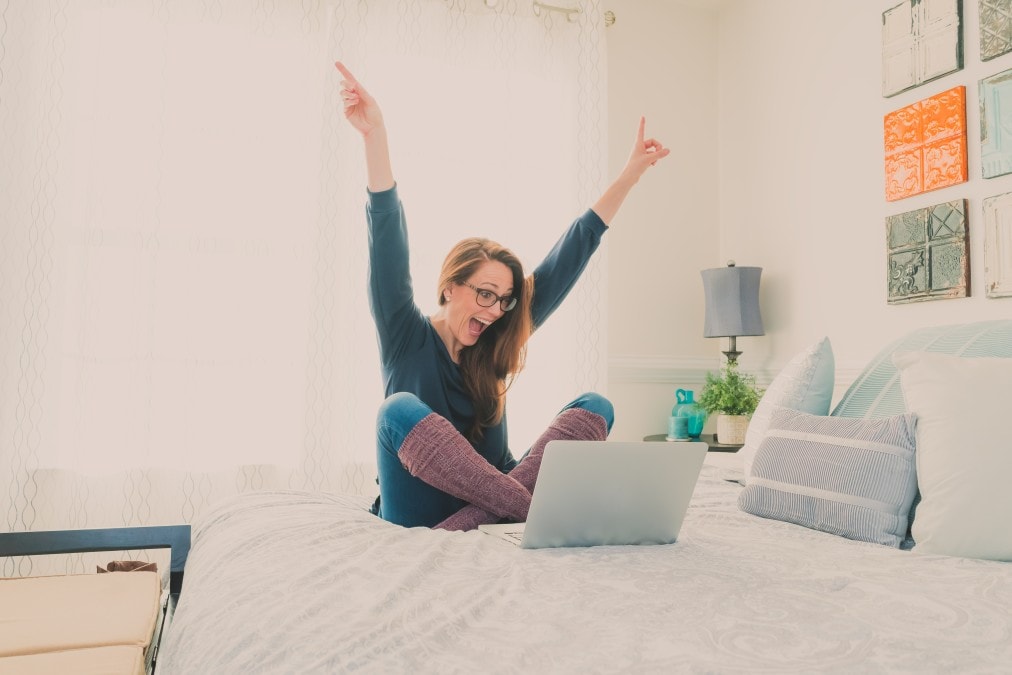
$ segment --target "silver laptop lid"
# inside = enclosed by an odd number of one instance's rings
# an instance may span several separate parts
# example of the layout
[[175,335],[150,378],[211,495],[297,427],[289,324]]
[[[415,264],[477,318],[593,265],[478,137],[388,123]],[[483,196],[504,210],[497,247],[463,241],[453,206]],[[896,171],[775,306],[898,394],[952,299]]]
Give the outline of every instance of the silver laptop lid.
[[707,444],[700,442],[678,443],[597,441],[552,441],[545,448],[521,546],[525,548],[602,545],[671,543],[676,541],[707,451]]

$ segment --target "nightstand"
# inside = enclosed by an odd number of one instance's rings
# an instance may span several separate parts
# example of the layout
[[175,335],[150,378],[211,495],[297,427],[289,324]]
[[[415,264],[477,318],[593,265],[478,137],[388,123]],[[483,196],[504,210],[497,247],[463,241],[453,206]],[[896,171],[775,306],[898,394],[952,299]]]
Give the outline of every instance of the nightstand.
[[[714,441],[714,434],[702,434],[698,440],[707,443],[708,447],[708,452],[720,452],[735,453],[743,446],[739,444],[725,444]],[[643,441],[653,441],[677,443],[681,441],[667,441],[666,434],[656,434],[643,437]]]

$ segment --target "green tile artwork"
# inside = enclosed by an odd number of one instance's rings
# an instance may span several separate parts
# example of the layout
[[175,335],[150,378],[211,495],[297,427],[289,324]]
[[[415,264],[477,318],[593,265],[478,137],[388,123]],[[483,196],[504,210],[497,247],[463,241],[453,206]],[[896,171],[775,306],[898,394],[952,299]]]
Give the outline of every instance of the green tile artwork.
[[980,54],[983,62],[1012,51],[1012,0],[979,0],[979,12]]
[[965,297],[969,296],[969,275],[967,225],[966,220],[967,200],[957,200],[886,217],[888,290],[887,300],[889,305],[930,300]]

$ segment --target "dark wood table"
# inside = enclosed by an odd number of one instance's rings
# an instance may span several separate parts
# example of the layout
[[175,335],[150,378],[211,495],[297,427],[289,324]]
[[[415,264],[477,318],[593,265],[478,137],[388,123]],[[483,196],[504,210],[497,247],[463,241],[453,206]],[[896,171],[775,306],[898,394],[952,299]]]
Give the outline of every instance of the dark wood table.
[[[714,434],[702,434],[698,440],[707,443],[708,447],[708,452],[736,452],[743,446],[740,444],[725,444],[717,442]],[[642,440],[653,442],[669,442],[676,443],[682,441],[668,441],[666,434],[656,434],[645,436]]]

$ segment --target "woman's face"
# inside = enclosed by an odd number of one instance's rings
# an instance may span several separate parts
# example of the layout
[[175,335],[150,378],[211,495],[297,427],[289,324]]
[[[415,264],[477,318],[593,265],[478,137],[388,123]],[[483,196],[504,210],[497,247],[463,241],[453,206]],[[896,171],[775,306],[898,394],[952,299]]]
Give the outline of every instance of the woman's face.
[[[455,348],[451,353],[458,353],[461,348],[474,345],[485,330],[504,315],[502,304],[508,305],[513,293],[513,276],[509,267],[499,261],[491,260],[481,264],[471,276],[463,284],[452,284],[444,290],[445,304],[443,308],[445,312],[448,326],[456,343]],[[498,302],[505,297],[506,303]]]

